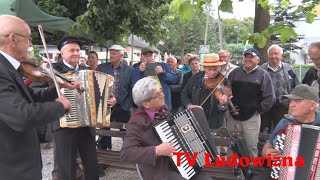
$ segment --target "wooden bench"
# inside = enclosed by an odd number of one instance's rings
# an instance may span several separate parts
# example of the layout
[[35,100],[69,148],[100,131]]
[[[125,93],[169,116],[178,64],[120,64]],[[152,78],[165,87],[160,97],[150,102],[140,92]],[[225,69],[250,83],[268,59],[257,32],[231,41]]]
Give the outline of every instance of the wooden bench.
[[[120,161],[120,152],[118,151],[109,150],[97,149],[97,157],[99,165],[105,168],[111,167],[114,168],[132,170],[136,170],[136,168],[134,164],[127,163],[123,162]],[[111,121],[110,129],[96,129],[96,135],[103,136],[114,137],[123,138],[127,132],[123,131],[126,129],[126,123],[112,122]]]
[[[109,167],[113,168],[131,170],[136,170],[136,166],[137,165],[123,162],[120,161],[120,152],[112,150],[105,150],[97,149],[97,157],[99,165],[105,168],[109,168]],[[244,177],[234,175],[234,167],[209,167],[204,169],[205,173],[206,172],[216,180],[230,180],[237,179],[241,180]],[[125,131],[119,131],[126,129],[126,123],[111,122],[110,129],[96,129],[96,135],[103,136],[116,137],[123,138],[125,135]],[[218,135],[216,130],[213,130],[212,134],[214,139],[217,146],[228,146],[231,140],[231,138],[226,137],[222,137]],[[237,131],[233,131],[231,136],[241,136],[241,132]],[[261,139],[263,140],[264,135]],[[263,143],[265,142],[260,142]]]

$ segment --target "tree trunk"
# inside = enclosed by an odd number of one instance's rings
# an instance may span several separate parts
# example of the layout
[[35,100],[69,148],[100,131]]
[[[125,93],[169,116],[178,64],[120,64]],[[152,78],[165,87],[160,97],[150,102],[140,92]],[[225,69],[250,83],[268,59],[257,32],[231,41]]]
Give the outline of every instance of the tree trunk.
[[[254,28],[254,33],[259,33],[270,25],[270,16],[269,11],[262,8],[260,4],[258,4],[257,0],[255,2],[255,9]],[[264,48],[259,48],[255,46],[259,52],[260,54],[260,64],[261,64],[267,61],[267,50],[270,44],[270,39],[268,38],[267,42]]]

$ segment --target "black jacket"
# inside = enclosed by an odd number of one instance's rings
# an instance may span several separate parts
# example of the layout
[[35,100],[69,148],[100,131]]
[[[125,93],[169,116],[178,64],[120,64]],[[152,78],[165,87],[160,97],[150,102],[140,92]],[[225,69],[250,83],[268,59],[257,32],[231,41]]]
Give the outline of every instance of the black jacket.
[[[192,76],[183,89],[181,93],[181,99],[182,105],[187,106],[188,104],[199,105],[201,104],[204,96],[203,96],[204,82],[204,78],[205,72],[203,71]],[[212,129],[220,128],[222,126],[223,122],[224,112],[226,109],[221,107],[218,101],[215,97],[216,96],[212,95],[211,98],[208,99],[209,103],[208,107],[203,107],[210,127]],[[230,83],[229,83],[228,79],[225,79],[223,83],[226,86],[230,87]],[[205,109],[208,108],[210,109]]]
[[[317,72],[317,70],[313,67],[311,67],[307,72],[305,75],[305,76],[302,81],[303,84],[307,84],[307,85],[311,86],[311,84],[316,80],[320,85],[320,77],[318,77]],[[319,88],[318,90],[319,98],[320,96],[320,90]],[[320,86],[318,87],[320,88]]]
[[259,67],[255,69],[248,73],[242,67],[238,67],[233,70],[228,76],[229,80],[232,85],[232,90],[233,96],[232,100],[233,104],[239,108],[240,116],[234,116],[235,119],[243,121],[247,120],[254,115],[255,112],[262,114],[265,112],[269,111],[275,102],[276,99],[273,84],[271,78],[268,72]]
[[63,116],[65,112],[64,108],[62,104],[53,100],[57,98],[57,94],[55,89],[52,85],[45,90],[35,92],[24,84],[22,77],[6,58],[0,54],[0,136],[0,179],[9,180],[41,180],[42,176],[41,169],[42,169],[41,160],[40,147],[36,130],[36,127],[40,127]]

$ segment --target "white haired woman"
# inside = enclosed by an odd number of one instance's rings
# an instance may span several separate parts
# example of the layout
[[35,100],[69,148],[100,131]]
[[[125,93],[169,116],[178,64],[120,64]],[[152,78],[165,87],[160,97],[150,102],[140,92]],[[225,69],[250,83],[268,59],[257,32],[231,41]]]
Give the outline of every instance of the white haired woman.
[[[124,161],[139,164],[143,178],[146,180],[185,180],[178,172],[176,172],[168,157],[170,157],[175,150],[171,143],[161,143],[157,137],[152,127],[157,123],[166,117],[170,116],[171,114],[165,104],[165,100],[164,95],[158,86],[156,81],[150,77],[146,77],[139,80],[134,86],[132,90],[133,99],[135,103],[139,108],[132,116],[128,123],[126,132],[120,156],[121,160]],[[206,174],[201,172],[191,179],[194,180],[211,179]]]

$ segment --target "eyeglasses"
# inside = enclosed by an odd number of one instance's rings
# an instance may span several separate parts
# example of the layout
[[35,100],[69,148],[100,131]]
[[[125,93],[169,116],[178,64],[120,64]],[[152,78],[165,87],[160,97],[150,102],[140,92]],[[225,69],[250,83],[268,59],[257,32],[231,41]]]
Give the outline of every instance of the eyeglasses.
[[162,91],[158,91],[160,92],[157,92],[155,96],[150,98],[149,100],[155,99],[163,96],[164,95]]
[[28,41],[31,42],[32,42],[32,37],[29,35],[25,35],[17,33],[12,33],[10,34],[6,34],[5,37],[8,37],[12,34],[16,35],[21,37],[28,38]]

